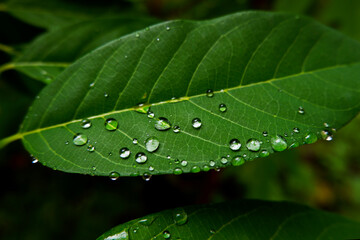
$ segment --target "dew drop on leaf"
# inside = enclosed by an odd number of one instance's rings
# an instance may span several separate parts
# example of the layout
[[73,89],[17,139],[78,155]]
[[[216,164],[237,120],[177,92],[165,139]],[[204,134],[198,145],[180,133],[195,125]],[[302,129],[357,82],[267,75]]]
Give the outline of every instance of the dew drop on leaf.
[[304,138],[304,142],[307,144],[311,144],[316,142],[318,139],[316,134],[312,133],[308,133]]
[[224,113],[225,112],[227,111],[227,106],[224,104],[220,104],[219,107],[219,111]]
[[144,164],[147,160],[147,157],[144,153],[140,152],[138,153],[137,153],[135,157],[135,161],[140,164]]
[[183,160],[183,162],[182,160],[180,164],[182,164],[180,165],[184,167],[187,166],[188,162],[186,160]]
[[162,235],[164,239],[170,239],[171,235],[169,231],[164,231]]
[[323,124],[325,128],[329,128],[330,126],[331,125],[325,122],[323,123],[325,124]]
[[106,93],[104,93],[104,97],[107,98],[110,96]]
[[155,137],[148,137],[150,138],[146,139],[145,144],[146,150],[149,152],[154,152],[158,149],[160,144],[159,140]]
[[306,112],[305,111],[303,107],[301,105],[298,109],[298,113],[302,115]]
[[136,145],[138,144],[138,141],[135,137],[132,142],[135,146]]
[[73,139],[73,143],[78,146],[82,146],[86,144],[88,140],[87,136],[83,134],[78,133],[78,134],[75,135]]
[[161,117],[160,118],[156,120],[155,125],[155,129],[159,130],[160,131],[165,131],[171,128],[171,124],[169,120],[167,118]]
[[95,82],[93,82],[89,84],[89,87],[92,88],[95,86]]
[[228,163],[228,159],[224,157],[223,156],[220,160],[221,163],[224,164],[224,165]]
[[192,124],[193,128],[198,129],[202,126],[202,123],[200,119],[199,118],[195,118],[192,120]]
[[136,38],[139,38],[140,36],[139,32],[138,34],[137,32],[135,35]]
[[87,151],[92,152],[96,151],[95,150],[95,147],[92,145],[88,145],[87,147]]
[[262,135],[265,137],[269,136],[268,135],[268,132],[267,131],[263,131]]
[[245,163],[245,159],[240,156],[236,156],[232,159],[231,164],[234,166],[239,166],[244,164]]
[[32,160],[32,163],[35,164],[39,162],[39,160],[33,156],[31,156]]
[[205,171],[206,172],[210,170],[210,167],[208,165],[204,165],[203,167],[203,171]]
[[295,133],[299,133],[300,131],[300,129],[296,127],[294,128],[293,129],[294,134]]
[[259,155],[261,157],[265,157],[269,156],[270,153],[266,150],[262,150]]
[[289,147],[289,149],[293,149],[294,148],[299,147],[300,144],[297,142],[292,143]]
[[148,170],[150,171],[154,171],[156,169],[152,166],[149,166]]
[[175,125],[173,128],[173,132],[175,133],[179,133],[181,130],[179,126]]
[[83,129],[87,129],[91,127],[91,121],[89,119],[85,119],[81,121],[81,126]]
[[174,222],[178,225],[182,225],[186,224],[188,217],[187,213],[186,212],[183,208],[179,208],[174,210]]
[[328,130],[325,130],[321,131],[322,140],[323,139],[327,141],[331,141],[333,140],[333,136],[331,132]]
[[230,149],[234,151],[236,151],[240,150],[241,146],[241,144],[239,140],[237,139],[232,139],[230,142]]
[[209,89],[208,89],[206,93],[206,96],[210,98],[212,98],[214,95],[213,90]]
[[201,167],[195,166],[193,167],[192,167],[191,171],[192,173],[196,173],[200,172],[201,169],[199,168]]
[[114,131],[118,128],[118,124],[117,120],[116,120],[113,118],[108,118],[110,119],[106,119],[105,124],[105,126],[106,130],[110,131]]
[[214,167],[216,163],[214,162],[216,161],[210,160],[209,163],[210,166],[213,167]]
[[125,148],[121,148],[119,152],[119,156],[123,159],[127,159],[131,154],[131,152],[128,148],[124,147]]
[[183,172],[181,168],[175,168],[173,172],[173,174],[178,175],[182,174]]
[[168,31],[171,29],[168,25],[166,28],[167,32]]
[[155,217],[151,217],[149,218],[140,219],[138,222],[138,223],[145,226],[150,226],[153,222],[155,219]]
[[247,149],[251,151],[256,152],[260,150],[261,144],[259,140],[255,139],[249,139],[246,144]]
[[120,176],[120,174],[114,171],[115,172],[111,172],[109,175],[110,179],[114,181],[115,180],[117,180]]
[[287,143],[285,139],[279,135],[275,135],[277,136],[271,138],[271,145],[274,151],[279,151],[277,152],[284,151],[287,147]]
[[152,119],[156,116],[155,115],[153,112],[149,111],[148,110],[147,117]]
[[149,180],[150,182],[152,175],[150,173],[146,173],[146,172],[142,175],[142,179],[148,182]]

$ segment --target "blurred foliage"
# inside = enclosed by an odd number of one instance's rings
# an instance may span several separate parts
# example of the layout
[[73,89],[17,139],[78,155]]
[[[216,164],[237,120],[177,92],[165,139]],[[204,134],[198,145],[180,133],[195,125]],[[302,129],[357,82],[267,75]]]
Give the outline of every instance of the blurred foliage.
[[[219,172],[213,171],[204,173],[175,176],[155,176],[148,183],[139,178],[121,178],[114,182],[106,178],[85,176],[54,171],[39,164],[34,164],[19,142],[11,144],[0,152],[1,179],[0,216],[0,239],[93,239],[117,224],[154,212],[191,204],[215,202],[237,199],[245,197],[272,200],[293,200],[327,210],[337,212],[360,221],[360,154],[357,148],[360,144],[360,115],[349,124],[338,132],[332,142],[323,141],[274,155],[270,157],[247,163],[243,167],[228,168]],[[275,0],[176,0],[172,1],[160,0],[130,0],[101,2],[80,0],[75,1],[63,0],[42,1],[38,0],[11,0],[17,3],[26,1],[29,5],[21,10],[41,9],[51,16],[52,21],[41,24],[45,18],[33,18],[41,21],[34,22],[28,19],[30,13],[9,11],[8,2],[0,1],[0,19],[2,23],[0,29],[0,65],[8,62],[21,52],[25,45],[46,31],[38,27],[56,28],[63,24],[81,21],[80,16],[90,19],[96,17],[98,12],[94,10],[87,11],[88,8],[97,9],[101,5],[101,11],[105,12],[110,11],[129,16],[155,17],[164,20],[177,18],[198,19],[206,19],[233,12],[250,9],[284,11],[307,15],[360,41],[360,0],[301,0],[297,1]],[[0,73],[0,136],[3,137],[16,132],[29,105],[43,85],[38,82],[12,71]],[[66,12],[66,18],[59,17],[59,13]],[[58,17],[59,21],[53,21]]]

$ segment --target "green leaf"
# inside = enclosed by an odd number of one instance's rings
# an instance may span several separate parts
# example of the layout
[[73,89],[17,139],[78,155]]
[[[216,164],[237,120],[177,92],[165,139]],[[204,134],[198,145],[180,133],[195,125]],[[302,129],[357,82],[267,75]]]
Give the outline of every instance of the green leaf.
[[123,239],[135,239],[139,240],[146,239],[228,239],[271,239],[275,240],[288,239],[354,239],[360,237],[360,223],[348,220],[340,216],[322,211],[313,209],[302,205],[286,202],[271,202],[256,200],[242,200],[240,201],[228,202],[217,204],[197,206],[193,206],[164,211],[146,216],[120,225],[112,229],[98,238],[98,240]]
[[[27,150],[47,166],[63,171],[97,175],[128,176],[207,171],[212,168],[242,164],[246,161],[307,143],[314,143],[324,130],[330,140],[334,128],[338,129],[352,119],[359,111],[360,104],[360,44],[343,35],[309,19],[291,15],[259,12],[243,12],[208,21],[196,22],[179,20],[156,25],[112,42],[90,53],[65,70],[55,81],[46,87],[32,105],[17,135],[1,141],[0,146],[20,137]],[[238,139],[242,147],[236,151],[230,150],[231,139]],[[213,90],[214,97],[207,96],[207,89]],[[226,104],[225,111],[220,111],[220,104]],[[151,137],[155,137],[159,141],[146,142]],[[239,147],[235,140],[233,148]],[[147,151],[148,143],[151,151]]]
[[119,17],[113,18],[100,18],[82,22],[54,30],[42,35],[27,47],[23,54],[12,63],[5,65],[2,70],[15,69],[33,78],[48,84],[54,79],[68,66],[77,59],[94,49],[110,41],[118,38],[133,31],[143,28],[157,21],[150,19],[139,19]]

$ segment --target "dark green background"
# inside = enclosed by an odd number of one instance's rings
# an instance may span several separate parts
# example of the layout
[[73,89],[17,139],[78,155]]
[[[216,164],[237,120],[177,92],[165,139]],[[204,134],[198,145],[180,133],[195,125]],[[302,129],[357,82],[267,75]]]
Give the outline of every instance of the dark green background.
[[[219,172],[211,171],[206,173],[162,176],[155,176],[148,183],[140,178],[121,178],[115,182],[105,177],[92,177],[54,171],[39,164],[31,164],[32,159],[18,141],[0,151],[0,190],[0,239],[94,239],[117,224],[151,213],[171,208],[192,204],[217,202],[247,197],[270,200],[290,200],[338,213],[360,221],[360,155],[358,147],[360,143],[360,118],[358,117],[348,125],[339,131],[332,142],[321,142],[276,154],[270,157],[247,163],[241,167],[230,167]],[[360,2],[355,0],[305,0],[299,1],[237,0],[176,0],[172,1],[160,0],[109,1],[109,5],[114,4],[126,14],[136,16],[149,16],[164,20],[180,18],[195,19],[206,19],[242,10],[255,9],[278,11],[288,11],[307,15],[360,41]],[[14,71],[8,71],[0,75],[0,139],[16,132],[32,100],[43,86],[40,82],[28,78]],[[31,26],[17,19],[5,11],[0,13],[0,43],[11,46],[20,51],[34,38],[46,30]],[[7,63],[12,57],[0,50],[0,65]],[[76,3],[79,8],[85,1],[62,1],[56,2]],[[97,1],[91,1],[90,6],[97,6]]]

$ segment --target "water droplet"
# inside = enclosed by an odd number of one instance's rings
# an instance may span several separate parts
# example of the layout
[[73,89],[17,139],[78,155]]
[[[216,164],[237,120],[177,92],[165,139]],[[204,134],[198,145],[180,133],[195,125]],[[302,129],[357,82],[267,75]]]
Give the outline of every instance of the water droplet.
[[138,107],[135,108],[135,111],[139,113],[148,114],[149,110],[150,110],[150,106],[144,106],[144,104],[139,104]]
[[168,25],[166,28],[167,32],[168,31],[171,29]]
[[140,152],[138,153],[137,153],[135,157],[135,161],[140,164],[144,164],[147,160],[147,157],[144,153]]
[[153,166],[149,166],[148,170],[150,171],[154,171],[155,170]]
[[211,229],[210,230],[210,234],[215,234],[215,230]]
[[295,133],[299,133],[300,131],[300,129],[296,127],[294,128],[293,129],[294,134]]
[[316,135],[317,134],[312,133],[308,133],[304,138],[304,142],[307,144],[311,144],[316,142],[318,139]]
[[270,153],[266,150],[262,150],[259,155],[261,157],[265,157],[269,156]]
[[89,84],[89,87],[92,88],[95,86],[95,82],[93,82]]
[[155,137],[149,137],[145,142],[145,146],[147,151],[150,152],[154,152],[158,149],[160,144],[159,140]]
[[203,171],[205,171],[206,172],[210,170],[210,167],[208,165],[204,165],[203,167]]
[[198,129],[202,126],[201,120],[199,118],[195,118],[192,120],[192,124],[193,128]]
[[183,172],[181,168],[175,168],[173,172],[173,174],[178,175],[182,174]]
[[32,156],[31,155],[32,159],[32,163],[35,164],[39,162],[40,161],[36,158]]
[[174,222],[178,225],[183,225],[187,222],[188,216],[184,209],[180,208],[174,210]]
[[261,144],[259,140],[253,139],[249,139],[246,144],[247,149],[251,151],[256,152],[260,150]]
[[200,172],[201,169],[199,168],[201,167],[195,166],[193,167],[192,167],[191,171],[192,173],[196,173]]
[[271,145],[274,151],[279,151],[277,152],[284,151],[287,147],[287,143],[285,139],[279,135],[275,135],[277,136],[271,138]]
[[145,218],[138,221],[138,223],[145,226],[149,226],[153,223],[156,218],[157,217],[148,217],[150,218]]
[[228,159],[224,157],[223,156],[220,160],[221,163],[224,164],[224,165],[228,163]]
[[240,150],[241,146],[241,144],[239,140],[237,139],[232,139],[230,142],[230,149],[234,151],[236,151]]
[[216,172],[220,172],[221,170],[221,168],[217,167],[214,169]]
[[150,180],[152,176],[150,173],[144,173],[142,176],[143,180],[148,181],[146,182],[150,181]]
[[180,163],[179,159],[175,159],[174,162],[175,164],[179,164]]
[[106,93],[104,93],[104,97],[107,98],[110,96]]
[[232,159],[231,164],[234,166],[239,166],[244,164],[245,163],[245,159],[240,156],[236,156]]
[[73,143],[78,146],[82,146],[86,144],[88,140],[87,136],[83,134],[78,133],[78,134],[75,135],[73,139]]
[[81,126],[83,129],[87,129],[91,127],[91,121],[87,119],[85,119],[81,121]]
[[171,236],[170,232],[168,231],[164,231],[162,235],[164,239],[169,239]]
[[179,133],[181,130],[179,126],[175,125],[173,128],[173,132],[175,133]]
[[223,113],[227,111],[227,106],[224,104],[220,104],[219,107],[219,111]]
[[97,166],[92,166],[91,170],[94,172],[95,172],[97,168],[95,167]]
[[188,162],[186,160],[183,160],[183,162],[182,160],[180,164],[182,164],[180,165],[184,167],[187,166]]
[[146,27],[145,30],[148,31],[151,29],[148,27]]
[[171,124],[169,120],[163,117],[160,117],[160,118],[156,120],[155,124],[155,128],[160,131],[165,131],[171,128]]
[[106,120],[105,123],[105,128],[109,131],[114,131],[118,128],[118,124],[117,120],[114,119],[114,118],[110,118]]
[[148,110],[147,116],[148,118],[152,119],[156,116],[155,115],[153,112],[149,111]]
[[265,137],[269,136],[268,135],[268,132],[267,131],[263,131],[262,135]]
[[155,39],[159,42],[160,40],[160,38]]
[[138,141],[135,137],[132,142],[135,146],[136,145],[138,144]]
[[214,162],[216,161],[210,160],[209,163],[210,166],[213,167],[214,167],[216,163]]
[[298,113],[302,115],[306,112],[305,111],[303,107],[301,105],[298,109]]
[[139,38],[140,36],[139,32],[138,34],[137,32],[135,35],[136,38]]
[[87,150],[87,151],[92,152],[96,151],[95,150],[95,147],[92,145],[88,145]]
[[167,159],[169,159],[170,161],[171,157],[170,154],[169,156],[168,154]]
[[65,141],[65,145],[68,145],[69,143],[69,141]]
[[290,149],[294,148],[299,147],[300,144],[297,142],[292,143],[289,147],[289,149]]
[[130,156],[131,152],[128,148],[124,147],[125,148],[121,148],[119,152],[119,156],[123,159],[126,159]]
[[333,140],[333,136],[331,132],[328,130],[325,130],[321,131],[322,140],[323,139],[327,141],[331,141]]
[[206,96],[210,98],[212,98],[214,95],[213,90],[209,89],[208,89],[206,93]]
[[109,176],[112,181],[113,179],[113,181],[118,179],[120,176],[120,174],[114,171],[115,172],[111,172]]
[[330,126],[330,124],[329,124],[325,122],[324,121],[324,126],[325,128],[329,128]]
[[109,151],[108,156],[112,156],[112,152],[110,152]]

